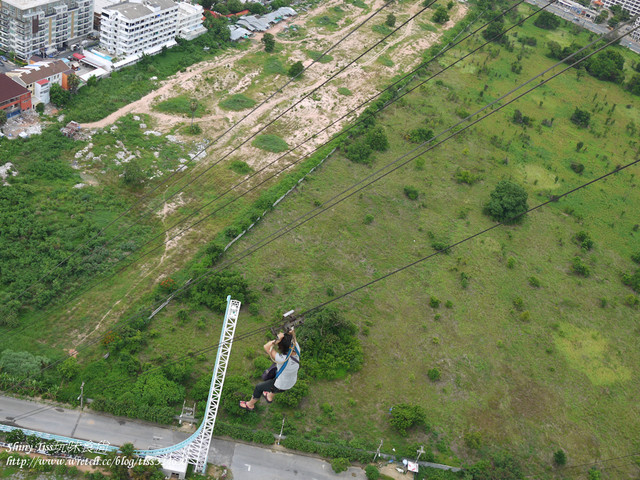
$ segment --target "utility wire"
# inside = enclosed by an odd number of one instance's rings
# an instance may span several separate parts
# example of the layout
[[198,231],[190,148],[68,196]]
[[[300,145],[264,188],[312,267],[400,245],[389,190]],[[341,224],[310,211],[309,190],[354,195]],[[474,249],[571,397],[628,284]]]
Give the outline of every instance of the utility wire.
[[[206,215],[187,227],[183,228],[170,236],[160,243],[104,278],[100,279],[87,289],[93,288],[97,284],[108,281],[152,253],[196,226],[220,211],[282,173],[288,169],[298,164],[311,155],[362,123],[368,119],[362,118],[350,126],[283,168],[268,176],[239,195]],[[382,94],[390,90],[438,57],[449,49],[442,51],[428,61],[423,63],[385,89],[371,97],[330,124],[312,135],[254,173],[234,185],[183,219],[178,221],[166,229],[160,232],[136,249],[138,252],[179,225],[196,216],[207,207],[275,164],[293,151],[327,130]],[[371,115],[375,115],[420,86],[426,83],[476,52],[492,41],[508,32],[550,5],[549,3],[518,22],[502,33],[489,40],[422,82],[405,93],[380,107]],[[485,24],[459,42],[451,46],[451,48],[473,35],[490,23],[502,16],[525,1],[521,0],[517,4]],[[113,268],[130,257],[123,257],[109,267]],[[91,281],[90,279],[78,288],[82,287]]]
[[[289,85],[326,55],[363,26],[370,20],[377,15],[385,8],[394,2],[394,0],[390,0],[354,28],[337,42],[315,59],[299,73],[274,92],[266,99],[255,107],[238,121],[213,140],[211,143],[204,147],[188,161],[131,206],[104,227],[93,237],[77,247],[74,251],[48,271],[38,280],[34,282],[20,292],[13,300],[18,300],[37,283],[42,281],[76,254],[83,248],[88,246],[91,242],[100,236],[110,227],[139,205],[161,186],[171,179],[206,152],[207,148],[214,144],[239,124],[268,102],[277,94],[281,92]],[[203,172],[193,179],[199,178],[204,173],[212,168],[226,158],[225,156],[212,164]],[[192,182],[192,180],[170,197],[169,199],[173,198],[176,194]],[[269,122],[261,131],[277,120],[280,116]],[[385,40],[405,24],[403,24],[382,40]],[[228,156],[245,143],[243,143],[226,155]],[[432,3],[419,12],[420,13],[437,1],[433,0]],[[177,182],[167,185],[167,189],[176,183]],[[381,42],[377,42],[372,48],[374,48]],[[129,225],[127,232],[131,227]]]
[[[144,247],[163,234],[197,214],[206,207],[237,187],[268,168],[293,151],[342,120],[387,91],[392,89],[401,82],[451,49],[469,38],[488,25],[520,5],[524,0],[520,1],[480,27],[456,43],[451,43],[443,48],[440,52],[405,75],[388,87],[363,102],[326,127],[310,136],[304,141],[293,147],[275,160],[237,184],[227,190],[192,214],[163,231],[137,249],[139,250]],[[183,233],[187,230],[197,225],[223,208],[249,193],[286,170],[300,162],[366,120],[360,119],[355,123],[317,147],[297,160],[259,183],[239,196],[173,236],[123,267],[84,289],[78,295],[84,293],[100,283],[104,283],[139,261],[145,256],[154,251]],[[473,54],[487,44],[503,35],[550,5],[549,3],[520,21],[467,54],[428,78],[415,87],[381,106],[378,110],[371,114],[375,115],[418,87],[424,84]],[[14,336],[25,330],[29,325],[25,325],[22,329],[8,333],[8,336]],[[89,278],[77,288],[81,289],[95,279]],[[123,257],[109,267],[113,268],[129,257]],[[465,31],[461,31],[459,35]]]
[[[548,79],[542,81],[528,90],[512,99],[503,105],[474,121],[465,127],[456,131],[451,135],[399,165],[355,191],[331,205],[324,208],[324,211],[332,207],[345,200],[351,196],[406,164],[423,154],[464,131],[485,118],[499,111],[506,106],[537,88],[545,84],[574,66],[584,61],[625,36],[630,34],[640,27],[640,26],[634,28],[618,38],[609,41],[608,43],[573,63],[552,76]],[[459,242],[416,261],[397,270],[331,300],[306,311],[302,315],[307,314],[342,298],[392,275],[434,256],[477,236],[485,233],[503,224],[499,223],[485,230]],[[317,212],[313,217],[307,219],[303,222],[256,248],[242,257],[219,268],[213,269],[197,278],[195,281],[189,282],[172,293],[170,297],[174,296],[191,287],[199,283],[212,274],[222,268],[225,268],[234,263],[262,248],[276,239],[318,215],[323,212]],[[574,189],[569,192],[557,197],[553,197],[552,199],[528,211],[532,211],[551,202],[554,202],[566,195],[619,171],[640,161],[639,159],[629,164],[599,178]],[[516,90],[529,83],[540,76],[578,54],[583,50],[588,48],[594,43],[600,40],[598,39],[562,60],[540,74],[525,82],[521,86],[516,88]],[[481,112],[493,104],[499,101],[514,91],[514,90],[500,98],[468,116],[465,120],[469,119]],[[21,382],[10,389],[18,387],[30,377],[27,377]],[[399,158],[402,159],[417,149],[411,151]],[[52,364],[43,368],[40,373],[54,365]],[[189,356],[189,354],[175,361],[177,362]],[[419,148],[430,142],[424,142]],[[396,163],[399,159],[390,164]],[[527,211],[520,215],[522,215],[529,212]],[[455,127],[446,130],[445,132],[450,130]],[[196,352],[195,355],[201,352]],[[362,183],[362,181],[356,184]],[[289,224],[295,223],[295,221]]]

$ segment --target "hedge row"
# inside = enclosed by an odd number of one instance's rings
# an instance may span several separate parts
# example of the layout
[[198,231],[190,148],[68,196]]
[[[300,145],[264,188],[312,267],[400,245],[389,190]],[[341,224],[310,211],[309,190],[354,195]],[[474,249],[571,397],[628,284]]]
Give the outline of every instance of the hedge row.
[[275,442],[274,436],[268,432],[250,429],[250,428],[238,425],[224,423],[218,421],[215,425],[213,433],[218,436],[227,436],[235,439],[262,444],[269,445]]

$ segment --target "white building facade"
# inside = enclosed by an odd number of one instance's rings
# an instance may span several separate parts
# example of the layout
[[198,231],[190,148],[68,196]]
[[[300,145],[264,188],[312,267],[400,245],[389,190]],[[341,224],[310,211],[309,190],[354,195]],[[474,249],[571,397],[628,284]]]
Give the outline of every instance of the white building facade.
[[10,52],[15,52],[18,57],[25,60],[34,55],[44,56],[56,50],[62,50],[69,47],[73,43],[85,38],[92,32],[93,18],[93,0],[0,0],[0,49]]
[[618,5],[622,8],[629,11],[632,17],[636,15],[640,14],[640,0],[603,0],[604,5],[607,9],[614,5]]
[[177,36],[190,40],[206,32],[206,28],[202,25],[203,17],[203,7],[181,3],[177,4],[171,0],[145,0],[141,3],[127,2],[102,8],[101,25],[101,46],[111,54],[121,58],[146,52],[153,52],[165,45],[171,45]]

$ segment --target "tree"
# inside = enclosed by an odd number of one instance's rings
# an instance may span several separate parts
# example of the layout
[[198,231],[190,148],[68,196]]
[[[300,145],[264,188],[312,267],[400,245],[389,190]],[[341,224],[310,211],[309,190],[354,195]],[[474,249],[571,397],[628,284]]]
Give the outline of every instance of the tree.
[[69,90],[72,94],[75,94],[80,85],[80,79],[74,72],[67,77],[67,83]]
[[555,30],[560,24],[560,20],[557,16],[552,13],[544,11],[539,14],[534,22],[534,25],[540,28],[550,30]]
[[7,120],[7,116],[6,111],[2,110],[0,110],[0,128],[2,127],[6,124]]
[[388,14],[385,23],[386,25],[392,28],[394,27],[396,22],[396,18],[395,15],[391,14]]
[[[627,84],[626,87],[632,94],[640,96],[640,75],[633,75],[631,79]],[[0,122],[1,124],[1,119]]]
[[549,41],[546,46],[550,49],[549,50],[548,56],[554,59],[558,59],[559,60],[563,58],[562,55],[562,49],[561,45],[557,42],[553,41]]
[[484,213],[490,216],[493,220],[505,223],[519,223],[523,217],[524,212],[528,211],[528,206],[527,201],[528,195],[522,186],[507,180],[501,180],[490,195],[491,199],[485,207]]
[[37,104],[35,108],[36,112],[40,114],[43,114],[45,109],[45,104],[41,102]]
[[47,365],[49,361],[46,357],[40,356],[35,356],[25,351],[14,351],[10,349],[5,349],[0,356],[0,369],[4,372],[14,375],[21,376],[32,376],[40,372],[41,368]]
[[611,81],[617,83],[622,83],[624,79],[624,65],[625,61],[623,56],[618,51],[610,49],[606,49],[593,56],[587,63],[586,68],[588,73],[601,80]]
[[59,107],[64,107],[70,98],[70,92],[63,90],[61,86],[56,83],[52,83],[50,90],[50,102],[55,105]]
[[432,18],[432,21],[439,24],[442,24],[446,22],[450,19],[448,12],[446,8],[442,6],[439,6],[436,10]]
[[93,87],[97,85],[98,81],[97,77],[95,76],[91,76],[87,81],[87,87]]
[[261,3],[257,2],[253,2],[249,3],[245,3],[245,8],[249,10],[251,14],[257,15],[261,15],[265,13],[266,12],[266,8]]
[[377,127],[370,130],[366,135],[365,140],[372,149],[376,151],[386,151],[389,147],[389,143],[385,132],[382,127]]
[[265,47],[265,52],[270,53],[274,51],[276,42],[275,43],[275,38],[272,34],[268,33],[265,33],[262,39],[262,41]]
[[291,77],[295,78],[301,75],[304,69],[304,67],[301,61],[299,61],[295,63],[289,68],[288,75]]
[[589,126],[590,118],[590,114],[587,110],[582,110],[576,107],[576,108],[570,119],[573,123],[579,127],[583,128],[587,128]]
[[555,452],[554,453],[553,457],[554,459],[554,463],[558,466],[564,466],[566,463],[566,456],[565,452],[561,449],[559,449]]
[[243,3],[239,0],[228,0],[227,3],[227,7],[231,13],[237,13],[245,9]]
[[594,22],[594,23],[598,24],[602,24],[608,17],[608,12],[604,11],[602,11],[599,15],[595,17]]
[[482,35],[485,40],[490,41],[494,41],[500,43],[504,41],[502,35],[504,32],[504,26],[503,21],[501,17],[499,17],[499,22],[498,20],[494,20],[482,31]]

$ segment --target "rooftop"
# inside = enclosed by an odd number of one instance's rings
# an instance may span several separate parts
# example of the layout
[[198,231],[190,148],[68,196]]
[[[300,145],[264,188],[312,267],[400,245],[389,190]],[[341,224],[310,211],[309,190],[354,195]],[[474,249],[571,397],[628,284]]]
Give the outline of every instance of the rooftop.
[[176,6],[176,3],[171,0],[150,0],[143,3],[125,2],[109,6],[103,7],[102,11],[117,11],[127,18],[132,20],[150,15],[158,11],[162,11],[167,10]]
[[3,0],[2,4],[4,6],[8,5],[13,6],[21,10],[27,10],[33,8],[50,4],[65,4],[66,2],[62,0]]
[[11,78],[4,74],[0,72],[0,102],[3,102],[29,92],[29,90],[15,82]]
[[50,76],[70,71],[70,67],[66,63],[61,60],[55,60],[55,61],[44,63],[45,62],[40,62],[13,70],[10,72],[11,76],[17,76],[24,84],[28,85],[43,79],[47,79]]

